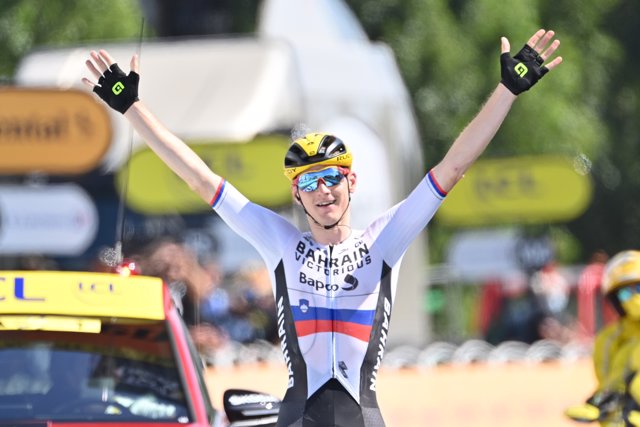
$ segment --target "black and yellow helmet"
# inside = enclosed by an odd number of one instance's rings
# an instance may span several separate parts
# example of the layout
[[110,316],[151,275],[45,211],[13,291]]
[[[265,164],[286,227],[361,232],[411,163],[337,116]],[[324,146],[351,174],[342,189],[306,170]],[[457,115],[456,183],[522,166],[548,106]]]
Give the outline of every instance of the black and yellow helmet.
[[[636,304],[626,305],[624,308],[622,302],[619,298],[619,291],[631,285],[640,283],[640,251],[634,250],[625,250],[615,255],[606,265],[603,274],[601,286],[601,291],[611,303],[620,316],[631,316],[634,318],[640,318],[640,313]],[[626,311],[631,309],[631,313]]]
[[324,133],[309,133],[303,137],[295,140],[289,148],[286,154],[284,162],[284,173],[287,178],[292,181],[299,175],[314,166],[322,165],[331,166],[339,166],[347,168],[351,168],[352,160],[352,153],[342,140],[332,135]]
[[602,290],[603,294],[608,295],[613,293],[625,286],[636,283],[640,283],[640,251],[634,250],[626,250],[617,254],[606,264],[602,280]]

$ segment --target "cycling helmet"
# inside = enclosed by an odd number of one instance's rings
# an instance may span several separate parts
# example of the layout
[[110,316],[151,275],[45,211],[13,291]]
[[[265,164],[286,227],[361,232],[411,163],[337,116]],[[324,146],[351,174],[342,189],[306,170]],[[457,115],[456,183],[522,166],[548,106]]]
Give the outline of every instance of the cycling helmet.
[[619,290],[629,285],[633,284],[640,283],[640,251],[632,250],[626,250],[617,254],[607,263],[603,274],[601,290],[604,295],[608,297],[619,314],[623,315],[627,314],[640,316],[640,313],[627,313],[617,295]]
[[303,137],[295,140],[289,148],[286,154],[284,162],[284,173],[287,178],[292,181],[299,175],[314,166],[322,165],[331,166],[338,166],[350,168],[352,163],[352,153],[342,140],[332,135],[324,133],[309,133]]
[[634,283],[640,283],[640,251],[632,250],[626,250],[615,255],[606,265],[603,276],[602,283],[602,291],[606,296],[627,285]]

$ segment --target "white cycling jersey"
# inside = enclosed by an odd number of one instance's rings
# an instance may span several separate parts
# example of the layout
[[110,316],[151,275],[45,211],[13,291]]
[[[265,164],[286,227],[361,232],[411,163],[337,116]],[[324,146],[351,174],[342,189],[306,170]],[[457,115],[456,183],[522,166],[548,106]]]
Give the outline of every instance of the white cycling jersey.
[[282,349],[288,369],[288,389],[284,399],[280,417],[296,420],[298,414],[282,415],[286,411],[305,412],[304,403],[330,380],[336,379],[361,407],[377,409],[376,380],[386,343],[401,258],[410,244],[431,219],[446,195],[429,172],[409,196],[380,216],[363,230],[354,230],[346,240],[336,245],[317,244],[310,233],[303,233],[283,217],[251,202],[225,181],[221,183],[211,205],[230,227],[254,246],[262,256],[270,272],[277,309],[279,333]]

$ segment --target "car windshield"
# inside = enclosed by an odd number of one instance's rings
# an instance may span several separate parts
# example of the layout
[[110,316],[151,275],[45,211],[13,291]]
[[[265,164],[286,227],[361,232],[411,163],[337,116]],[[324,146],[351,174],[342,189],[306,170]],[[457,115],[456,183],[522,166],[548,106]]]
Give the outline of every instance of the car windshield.
[[31,330],[0,330],[0,421],[13,420],[92,421],[133,421],[137,420],[187,423],[191,419],[180,374],[166,327],[165,322],[115,319],[101,319],[100,331],[95,333]]

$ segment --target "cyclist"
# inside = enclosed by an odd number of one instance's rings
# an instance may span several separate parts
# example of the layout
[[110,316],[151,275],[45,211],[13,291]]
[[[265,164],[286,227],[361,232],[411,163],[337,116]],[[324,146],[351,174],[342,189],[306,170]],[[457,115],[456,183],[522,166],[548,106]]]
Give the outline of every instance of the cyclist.
[[637,423],[632,425],[640,425],[640,414],[638,406],[635,402],[640,402],[640,378],[634,379],[640,367],[640,251],[626,250],[615,255],[605,266],[602,282],[602,292],[619,314],[618,320],[603,328],[596,336],[593,353],[593,361],[598,387],[591,397],[584,403],[567,408],[565,415],[574,420],[584,422],[598,422],[603,426],[626,426],[622,417],[630,415]]
[[386,343],[399,263],[409,244],[428,223],[447,194],[493,138],[519,94],[529,89],[546,73],[561,63],[562,57],[557,57],[543,65],[555,52],[560,43],[553,31],[540,30],[535,33],[515,57],[511,57],[509,40],[501,38],[501,80],[481,110],[454,142],[442,161],[433,167],[407,198],[381,215],[363,230],[353,230],[350,224],[351,194],[357,189],[357,175],[351,168],[352,154],[346,144],[336,136],[324,133],[312,133],[294,141],[285,156],[284,173],[291,182],[292,196],[307,214],[310,231],[303,233],[284,218],[249,201],[229,183],[215,173],[175,135],[165,128],[138,98],[138,62],[135,54],[131,60],[131,73],[126,76],[106,51],[91,52],[86,64],[97,83],[85,78],[83,82],[113,108],[122,113],[155,153],[217,212],[226,223],[260,252],[270,271],[276,303],[281,346],[288,369],[288,388],[280,409],[278,426],[384,426],[376,398],[376,379]]

